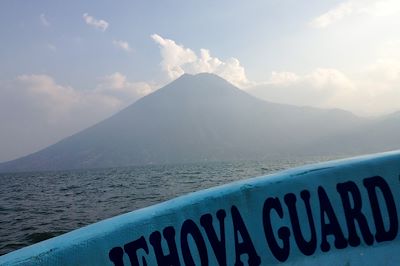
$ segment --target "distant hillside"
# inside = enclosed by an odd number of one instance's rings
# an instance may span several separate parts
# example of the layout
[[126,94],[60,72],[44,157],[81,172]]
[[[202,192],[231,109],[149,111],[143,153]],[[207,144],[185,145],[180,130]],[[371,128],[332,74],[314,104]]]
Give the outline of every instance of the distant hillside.
[[185,75],[175,81],[138,101],[110,118],[38,152],[16,160],[0,164],[0,171],[22,171],[109,167],[145,164],[155,164],[202,161],[248,159],[260,159],[266,156],[297,155],[301,156],[306,154],[321,155],[343,154],[378,151],[399,148],[398,136],[400,132],[400,115],[395,115],[377,120],[368,120],[341,110],[328,110],[271,103],[253,97],[217,76],[211,74]]

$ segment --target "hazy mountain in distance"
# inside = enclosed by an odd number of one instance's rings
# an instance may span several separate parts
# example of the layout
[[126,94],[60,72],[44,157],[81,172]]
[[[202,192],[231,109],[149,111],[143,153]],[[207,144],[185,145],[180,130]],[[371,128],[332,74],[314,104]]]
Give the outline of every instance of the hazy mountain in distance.
[[[0,171],[20,171],[110,167],[149,164],[178,163],[202,161],[249,159],[261,159],[266,156],[299,155],[311,154],[318,155],[331,155],[337,153],[347,154],[362,151],[370,151],[394,149],[398,142],[396,137],[400,132],[399,123],[400,115],[374,121],[358,117],[349,112],[334,109],[330,110],[270,103],[251,96],[216,75],[203,73],[196,75],[184,75],[166,86],[143,98],[111,117],[93,126],[40,151],[18,159],[0,164]],[[359,136],[367,128],[371,134],[364,139]],[[381,129],[377,130],[375,124],[380,125]],[[388,134],[384,141],[380,139]],[[354,144],[348,140],[357,140]]]
[[381,150],[391,150],[400,148],[400,112],[396,113],[379,118],[379,119],[365,128],[362,128],[362,132],[359,132],[359,136],[361,136],[364,143],[372,143],[370,148],[376,151]]

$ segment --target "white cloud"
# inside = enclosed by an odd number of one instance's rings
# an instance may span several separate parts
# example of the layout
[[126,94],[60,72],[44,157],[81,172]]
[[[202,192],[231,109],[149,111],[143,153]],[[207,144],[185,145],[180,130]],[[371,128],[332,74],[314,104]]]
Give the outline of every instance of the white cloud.
[[101,19],[97,19],[92,16],[91,17],[88,13],[84,13],[83,16],[84,21],[85,19],[86,24],[87,24],[96,28],[102,31],[106,31],[109,26],[109,23],[106,21]]
[[30,102],[33,109],[38,112],[42,112],[47,115],[47,119],[50,121],[55,121],[60,115],[65,113],[65,111],[70,109],[79,99],[79,94],[73,88],[56,84],[52,78],[46,75],[22,75],[17,78],[15,84],[16,88],[15,91],[20,97]]
[[317,28],[325,28],[336,22],[353,15],[365,15],[375,17],[379,17],[396,15],[400,15],[400,2],[397,0],[348,0],[341,3],[334,7],[330,10],[323,14],[313,19],[310,23],[311,26]]
[[376,17],[382,17],[387,16],[398,15],[400,12],[400,2],[397,0],[376,0],[369,2],[371,3],[364,6],[359,6],[361,7],[357,10],[361,13]]
[[303,75],[291,72],[273,72],[269,80],[261,85],[252,88],[248,91],[254,95],[269,101],[302,106],[312,106],[322,108],[339,108],[351,111],[360,115],[377,115],[400,111],[400,60],[388,59],[379,59],[374,63],[363,69],[354,75],[350,76],[336,69],[322,68],[315,69],[309,73]]
[[67,85],[60,85],[49,75],[19,75],[15,80],[7,82],[0,82],[0,121],[7,121],[0,132],[0,145],[2,149],[0,153],[0,161],[12,159],[45,147],[59,140],[102,120],[143,96],[154,90],[154,86],[144,82],[131,82],[122,74],[117,72],[99,79],[99,84],[92,90],[80,90]]
[[344,97],[355,90],[355,86],[352,80],[348,78],[345,74],[335,69],[327,68],[318,68],[309,73],[302,75],[291,72],[272,72],[270,79],[265,83],[250,90],[251,93],[261,98],[274,102],[303,106],[310,106],[327,108],[342,107],[340,104]]
[[342,3],[325,13],[312,20],[310,24],[311,24],[312,27],[320,28],[324,28],[335,22],[340,20],[354,12],[354,5],[351,1],[347,1]]
[[364,72],[367,77],[368,75],[368,80],[373,80],[377,83],[376,85],[380,87],[387,87],[388,83],[391,84],[400,80],[400,61],[395,59],[389,58],[383,58],[378,60],[373,64],[365,68]]
[[312,106],[322,108],[339,108],[351,111],[360,115],[378,115],[399,110],[400,94],[400,49],[400,42],[393,41],[384,45],[379,59],[372,64],[356,73],[349,74],[334,68],[317,68],[305,74],[285,71],[272,72],[270,77],[267,81],[259,82],[249,81],[246,76],[245,70],[238,60],[233,58],[224,61],[211,55],[209,50],[201,48],[198,54],[189,48],[155,34],[150,37],[159,44],[162,58],[161,65],[162,69],[171,81],[184,73],[196,74],[202,72],[214,73],[226,79],[239,87],[243,88],[258,97],[274,102],[305,106]]
[[[146,95],[152,92],[155,88],[155,86],[145,82],[129,82],[125,76],[118,72],[112,74],[101,78],[101,83],[97,87],[95,91],[100,94],[105,95],[111,96],[117,99],[121,102],[121,106],[126,104],[132,101],[132,99],[136,99]],[[127,99],[131,100],[127,102]]]
[[191,63],[196,61],[197,57],[195,53],[191,50],[175,43],[175,41],[169,39],[165,39],[160,36],[156,34],[151,35],[152,39],[160,45],[160,50],[162,58],[161,67],[167,74],[171,80],[176,78],[185,73],[182,67],[186,64]]
[[292,84],[297,82],[300,78],[298,75],[292,72],[277,72],[273,71],[271,74],[271,78],[270,79],[267,83],[274,85],[283,86],[288,86]]
[[128,42],[120,40],[113,40],[113,42],[114,46],[127,52],[131,52],[131,48]]
[[400,107],[399,103],[400,101],[400,41],[392,41],[383,44],[380,56],[374,63],[367,66],[361,70],[360,76],[364,78],[359,78],[359,87],[364,88],[365,92],[364,93],[369,97],[364,100],[365,104],[365,109],[370,110],[376,110],[379,112],[384,113],[399,111]]
[[84,109],[90,106],[91,109],[96,104],[98,110],[103,108],[110,109],[116,109],[121,108],[143,96],[150,93],[154,87],[144,82],[129,82],[123,74],[117,72],[110,75],[100,78],[100,81],[96,88],[91,90],[80,90],[67,86],[60,85],[55,82],[53,78],[47,75],[22,75],[18,77],[15,84],[23,98],[29,96],[32,104],[39,103],[37,107],[45,110],[50,115],[58,119],[62,116],[68,115],[76,109]]
[[243,88],[251,85],[246,76],[244,68],[240,64],[239,60],[235,58],[229,58],[228,60],[224,61],[216,57],[212,57],[209,50],[205,49],[200,49],[200,54],[198,55],[192,50],[181,45],[170,39],[166,39],[156,34],[150,35],[154,41],[159,44],[162,58],[161,66],[163,71],[165,72],[170,80],[174,79],[185,73],[195,74],[203,72],[213,73],[218,75],[236,85]]
[[45,14],[41,14],[39,18],[40,18],[40,21],[42,25],[46,27],[50,27],[51,25],[47,18],[46,18]]
[[388,41],[381,44],[380,48],[378,50],[378,54],[380,58],[389,59],[393,59],[400,60],[400,40],[391,40],[393,41]]
[[287,87],[296,84],[302,83],[306,85],[309,85],[315,90],[325,91],[334,88],[350,89],[353,88],[353,85],[349,78],[343,73],[338,70],[330,68],[318,68],[309,73],[304,75],[300,75],[292,72],[272,72],[270,80],[265,84],[270,85],[275,85]]

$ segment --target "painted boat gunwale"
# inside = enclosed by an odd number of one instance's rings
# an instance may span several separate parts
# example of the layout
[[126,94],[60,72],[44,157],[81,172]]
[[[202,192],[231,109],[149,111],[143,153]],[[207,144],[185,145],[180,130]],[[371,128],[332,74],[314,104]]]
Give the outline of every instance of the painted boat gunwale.
[[271,174],[233,182],[180,196],[176,198],[147,207],[106,219],[72,231],[67,233],[21,249],[7,254],[0,257],[0,264],[9,265],[33,261],[56,251],[64,249],[68,249],[71,244],[78,245],[87,242],[91,239],[104,237],[112,235],[115,230],[123,230],[132,226],[132,224],[144,224],[151,223],[154,217],[167,214],[174,211],[178,211],[182,208],[189,205],[194,205],[207,199],[220,198],[245,191],[252,190],[274,184],[285,182],[290,182],[296,179],[301,183],[305,182],[304,176],[321,174],[325,171],[333,171],[336,169],[354,168],[358,165],[378,165],[387,161],[400,161],[400,151],[393,151],[382,153],[356,157],[348,159],[343,159],[320,163],[307,165],[294,168]]

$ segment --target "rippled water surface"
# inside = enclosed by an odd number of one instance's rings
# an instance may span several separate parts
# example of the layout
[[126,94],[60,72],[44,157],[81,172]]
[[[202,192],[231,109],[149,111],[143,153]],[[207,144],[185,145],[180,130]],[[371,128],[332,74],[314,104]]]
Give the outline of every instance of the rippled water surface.
[[237,162],[205,163],[178,165],[152,166],[90,170],[4,174],[0,174],[0,255],[17,249],[61,234],[94,222],[150,205],[190,192],[239,180],[267,174],[295,166],[325,160],[330,158],[304,158],[300,159],[270,160],[263,162]]

